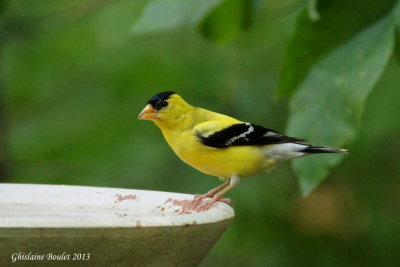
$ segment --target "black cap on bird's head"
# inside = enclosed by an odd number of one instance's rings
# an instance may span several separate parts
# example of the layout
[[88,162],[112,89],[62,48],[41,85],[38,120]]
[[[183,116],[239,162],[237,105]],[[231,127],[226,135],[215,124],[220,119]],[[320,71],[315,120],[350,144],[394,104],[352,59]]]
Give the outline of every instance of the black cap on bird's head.
[[168,102],[166,101],[171,97],[169,96],[173,95],[177,93],[170,91],[165,91],[160,93],[159,93],[150,98],[147,102],[148,105],[141,112],[138,117],[141,120],[153,120],[156,118],[157,112],[164,108],[164,107],[168,106]]
[[165,100],[168,100],[171,95],[176,94],[175,92],[169,91],[165,91],[160,93],[159,93],[150,98],[147,102],[148,104],[152,105],[152,106],[155,110],[159,110],[168,105],[168,102]]

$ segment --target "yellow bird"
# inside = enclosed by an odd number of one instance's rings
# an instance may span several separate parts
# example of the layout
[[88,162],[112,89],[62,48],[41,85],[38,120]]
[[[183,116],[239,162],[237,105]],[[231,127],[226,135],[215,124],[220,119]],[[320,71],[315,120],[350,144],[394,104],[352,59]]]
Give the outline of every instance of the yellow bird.
[[156,94],[147,101],[147,105],[138,116],[138,120],[152,120],[161,130],[168,144],[180,159],[189,165],[204,173],[221,178],[228,181],[202,195],[198,195],[196,199],[212,198],[211,202],[222,201],[230,203],[230,199],[222,199],[223,195],[239,183],[241,177],[248,177],[272,168],[279,162],[316,153],[346,153],[347,149],[339,149],[322,146],[315,146],[307,144],[301,139],[285,136],[274,130],[250,123],[241,121],[228,116],[190,105],[177,94],[169,91]]

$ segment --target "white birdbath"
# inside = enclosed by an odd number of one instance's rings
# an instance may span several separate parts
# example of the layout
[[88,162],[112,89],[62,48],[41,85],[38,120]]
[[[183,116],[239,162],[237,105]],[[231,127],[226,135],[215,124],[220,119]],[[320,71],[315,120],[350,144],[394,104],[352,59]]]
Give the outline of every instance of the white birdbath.
[[15,184],[0,184],[0,260],[7,265],[13,262],[37,265],[45,265],[64,262],[71,264],[82,262],[98,266],[194,266],[200,263],[225,230],[234,216],[234,211],[228,204],[218,202],[206,211],[196,211],[192,204],[193,195],[152,191],[94,187],[49,185]]

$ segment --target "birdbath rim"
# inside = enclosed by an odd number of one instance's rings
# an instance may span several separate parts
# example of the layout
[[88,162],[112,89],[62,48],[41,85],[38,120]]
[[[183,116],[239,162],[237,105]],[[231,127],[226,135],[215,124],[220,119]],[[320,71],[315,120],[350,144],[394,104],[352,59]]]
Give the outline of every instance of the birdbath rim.
[[225,203],[217,202],[208,209],[203,211],[196,210],[192,204],[195,195],[169,192],[146,190],[102,187],[65,185],[29,184],[16,184],[6,183],[0,185],[0,228],[102,228],[113,227],[122,228],[126,227],[141,228],[145,227],[186,226],[202,224],[210,224],[232,219],[235,215],[233,208]]

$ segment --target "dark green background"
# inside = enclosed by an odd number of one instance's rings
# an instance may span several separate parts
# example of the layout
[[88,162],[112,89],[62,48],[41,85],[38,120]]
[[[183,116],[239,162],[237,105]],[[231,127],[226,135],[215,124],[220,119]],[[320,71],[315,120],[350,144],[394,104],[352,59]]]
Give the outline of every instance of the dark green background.
[[[159,130],[151,123],[137,120],[137,116],[150,96],[160,91],[171,90],[178,92],[190,103],[285,132],[288,113],[288,101],[275,98],[275,92],[287,44],[295,22],[298,6],[261,5],[254,15],[249,28],[238,37],[229,37],[230,42],[215,42],[202,36],[207,27],[185,27],[166,33],[132,35],[130,29],[147,1],[12,1],[2,18],[0,66],[0,151],[2,182],[63,184],[105,186],[192,193],[202,193],[219,184],[219,180],[201,173],[184,164],[176,157],[163,139]],[[236,217],[228,230],[203,263],[204,266],[395,266],[400,260],[400,182],[399,178],[400,124],[400,65],[393,57],[379,83],[368,99],[358,137],[349,147],[350,153],[322,184],[306,198],[301,198],[296,178],[286,163],[271,171],[243,181],[228,194],[235,202]]]

